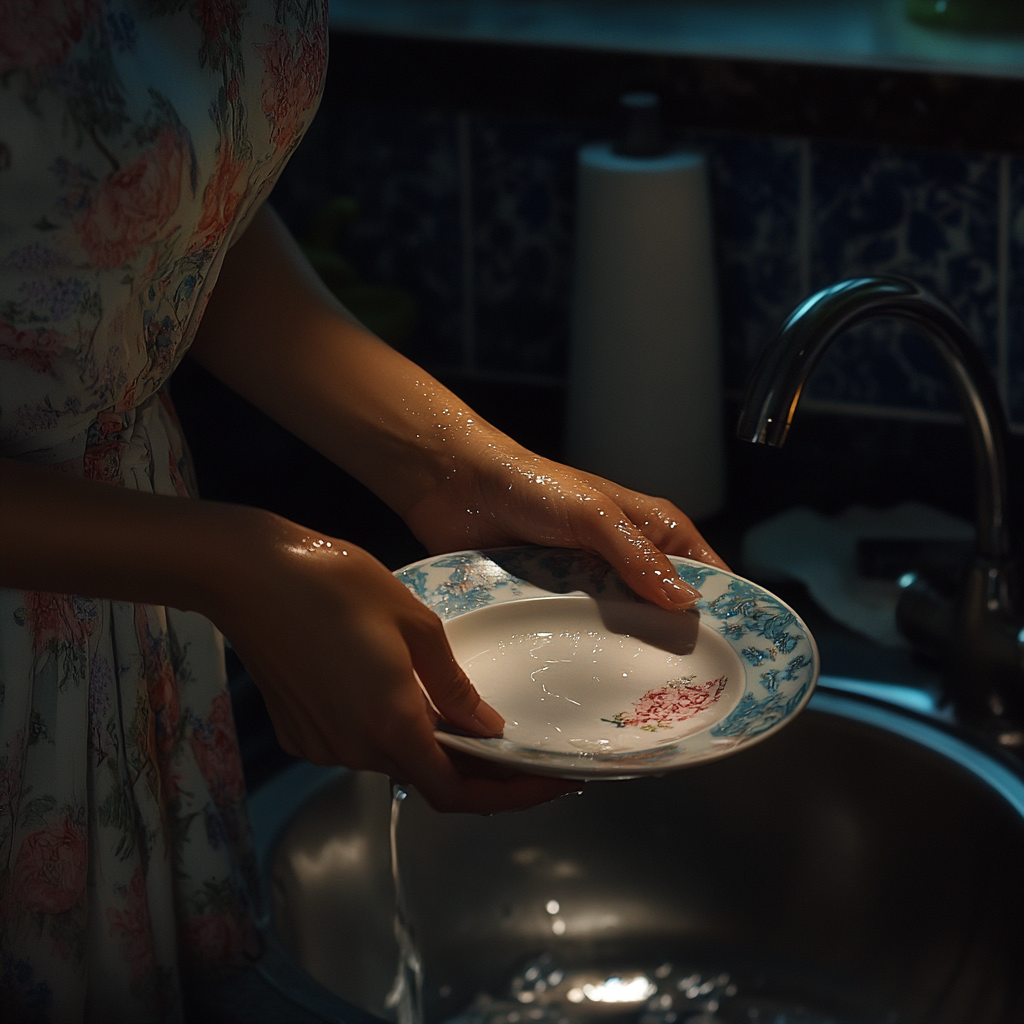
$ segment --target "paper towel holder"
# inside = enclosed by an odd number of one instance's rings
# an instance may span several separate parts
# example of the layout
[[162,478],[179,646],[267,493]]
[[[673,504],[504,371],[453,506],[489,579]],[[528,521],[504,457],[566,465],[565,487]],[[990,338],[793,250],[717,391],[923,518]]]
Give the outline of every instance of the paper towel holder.
[[667,150],[662,121],[660,97],[655,93],[644,91],[624,93],[619,100],[619,108],[623,118],[623,134],[613,147],[613,151],[620,156],[639,158],[662,156]]

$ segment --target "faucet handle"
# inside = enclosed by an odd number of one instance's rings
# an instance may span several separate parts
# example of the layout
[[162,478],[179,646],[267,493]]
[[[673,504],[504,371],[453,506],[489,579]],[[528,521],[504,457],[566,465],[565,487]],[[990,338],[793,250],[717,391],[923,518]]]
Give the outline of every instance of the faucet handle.
[[955,616],[955,603],[942,594],[923,576],[915,572],[908,572],[898,581],[901,589],[896,610],[896,621],[899,632],[908,640],[916,652],[926,659],[941,665],[950,657],[950,642]]

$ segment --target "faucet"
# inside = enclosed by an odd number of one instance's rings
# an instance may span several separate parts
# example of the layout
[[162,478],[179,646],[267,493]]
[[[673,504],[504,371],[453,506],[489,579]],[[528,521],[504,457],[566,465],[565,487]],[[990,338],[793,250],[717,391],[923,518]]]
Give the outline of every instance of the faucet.
[[943,302],[914,282],[895,276],[873,276],[842,281],[813,295],[794,310],[760,360],[749,383],[736,432],[742,440],[780,447],[785,441],[804,386],[821,356],[836,337],[855,325],[879,316],[911,321],[936,345],[953,381],[970,433],[976,469],[976,541],[974,555],[955,599],[943,597],[919,576],[905,579],[897,609],[897,625],[913,646],[942,662],[945,694],[959,720],[1006,747],[1024,749],[1024,631],[1009,530],[1006,461],[1009,432],[996,386],[980,352],[959,317]]

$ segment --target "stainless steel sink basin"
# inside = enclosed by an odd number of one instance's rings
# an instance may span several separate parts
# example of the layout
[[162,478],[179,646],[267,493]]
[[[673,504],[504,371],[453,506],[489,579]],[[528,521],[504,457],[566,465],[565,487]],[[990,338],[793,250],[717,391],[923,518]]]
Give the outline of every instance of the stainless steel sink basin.
[[[490,817],[437,815],[414,795],[403,805],[399,839],[409,910],[425,966],[424,1003],[427,1024],[457,1015],[481,992],[509,999],[509,981],[538,954],[550,953],[560,970],[643,971],[671,962],[673,971],[728,972],[738,992],[734,1014],[689,1015],[685,990],[674,995],[671,1009],[632,1014],[644,1024],[756,1018],[758,998],[809,1007],[806,1018],[762,1015],[760,1019],[995,1024],[1024,1020],[1024,784],[1020,775],[943,724],[863,698],[820,689],[809,709],[786,730],[740,755],[657,779],[588,785],[586,792],[528,812]],[[371,1013],[382,1014],[397,962],[389,856],[389,792],[385,778],[338,771],[311,795],[278,835],[268,859],[275,927],[286,950],[322,985]],[[596,1007],[609,1021],[629,1007]],[[538,1018],[538,1009],[523,1004],[522,1024]]]

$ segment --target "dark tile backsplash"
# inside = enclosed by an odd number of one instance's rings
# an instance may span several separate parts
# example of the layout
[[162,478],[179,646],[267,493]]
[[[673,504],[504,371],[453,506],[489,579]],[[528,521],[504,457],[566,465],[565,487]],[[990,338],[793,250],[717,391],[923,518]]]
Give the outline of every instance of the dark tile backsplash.
[[471,141],[475,320],[473,349],[476,365],[465,369],[558,375],[564,372],[571,266],[576,150],[594,134],[582,126],[529,121],[464,119]]
[[421,361],[440,366],[460,365],[463,357],[464,258],[460,215],[464,190],[460,163],[457,117],[443,113],[409,114],[392,110],[371,110],[355,107],[331,117],[323,110],[276,188],[272,201],[301,239],[323,201],[335,195],[353,195],[361,208],[360,218],[345,231],[343,249],[369,283],[400,285],[415,294],[421,311],[413,355]]
[[[274,202],[300,235],[322,199],[335,194],[353,194],[363,209],[349,236],[348,251],[369,280],[404,286],[417,295],[423,315],[412,354],[432,370],[511,379],[557,380],[564,373],[572,254],[575,154],[581,143],[607,134],[599,124],[450,113],[429,113],[346,105],[325,110],[275,191]],[[968,325],[1000,382],[1013,421],[1024,426],[1024,158],[699,131],[679,138],[709,155],[717,236],[726,387],[738,391],[779,323],[805,294],[842,278],[863,273],[898,273],[917,279],[951,303]],[[943,371],[926,343],[894,324],[869,324],[836,345],[814,376],[808,395],[833,409],[917,418],[951,413],[956,405]]]
[[719,260],[718,273],[722,334],[726,345],[723,365],[726,388],[736,391],[742,390],[763,346],[802,297],[805,273],[800,226],[802,145],[797,140],[750,136],[690,134],[684,143],[705,151],[709,157],[713,207]]
[[[999,159],[992,157],[816,143],[811,166],[812,198],[811,286],[816,290],[844,277],[862,274],[901,274],[916,280],[951,303],[983,350],[992,369],[997,370]],[[821,399],[934,411],[955,409],[955,396],[931,346],[904,328],[877,322],[852,333],[835,346],[813,381],[810,394]]]

